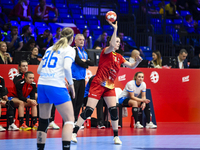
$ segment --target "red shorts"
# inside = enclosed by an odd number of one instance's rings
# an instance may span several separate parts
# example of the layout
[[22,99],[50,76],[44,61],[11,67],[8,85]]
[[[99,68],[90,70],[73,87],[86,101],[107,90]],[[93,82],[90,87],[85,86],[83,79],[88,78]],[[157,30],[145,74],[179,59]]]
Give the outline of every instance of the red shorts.
[[96,100],[100,100],[101,97],[114,96],[116,96],[115,92],[115,88],[113,89],[109,89],[103,86],[102,86],[99,84],[92,82],[89,90],[88,97],[98,99]]

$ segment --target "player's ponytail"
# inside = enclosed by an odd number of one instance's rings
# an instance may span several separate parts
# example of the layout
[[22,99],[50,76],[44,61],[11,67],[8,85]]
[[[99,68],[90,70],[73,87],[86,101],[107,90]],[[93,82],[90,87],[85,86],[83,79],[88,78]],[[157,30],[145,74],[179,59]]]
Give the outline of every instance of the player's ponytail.
[[70,28],[67,27],[65,28],[61,31],[61,37],[55,44],[52,49],[55,51],[56,51],[61,48],[63,47],[67,47],[71,39],[74,35],[74,31]]

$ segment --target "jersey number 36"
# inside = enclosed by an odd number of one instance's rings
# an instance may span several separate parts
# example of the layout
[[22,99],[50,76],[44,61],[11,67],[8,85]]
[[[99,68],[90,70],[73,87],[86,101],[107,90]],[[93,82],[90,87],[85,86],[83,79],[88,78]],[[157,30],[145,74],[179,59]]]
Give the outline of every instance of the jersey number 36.
[[45,64],[42,66],[43,68],[47,66],[49,68],[55,68],[57,63],[58,59],[57,57],[53,56],[55,52],[55,51],[51,53],[53,54],[49,53],[52,51],[48,51],[45,55],[47,56],[44,58],[43,57],[43,61],[45,61]]

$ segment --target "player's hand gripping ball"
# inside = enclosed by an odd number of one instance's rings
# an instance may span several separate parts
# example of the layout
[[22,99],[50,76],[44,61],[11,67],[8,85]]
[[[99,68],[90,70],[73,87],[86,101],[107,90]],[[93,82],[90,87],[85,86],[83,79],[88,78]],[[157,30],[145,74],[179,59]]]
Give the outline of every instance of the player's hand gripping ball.
[[106,14],[105,18],[107,18],[105,19],[109,21],[112,22],[116,21],[117,17],[116,13],[113,11],[108,11]]

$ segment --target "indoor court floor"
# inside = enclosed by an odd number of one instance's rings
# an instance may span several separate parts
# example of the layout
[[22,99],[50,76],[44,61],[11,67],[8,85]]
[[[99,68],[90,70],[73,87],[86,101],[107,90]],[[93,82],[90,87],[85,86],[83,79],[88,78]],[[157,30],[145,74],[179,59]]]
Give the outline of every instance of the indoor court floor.
[[[103,129],[91,128],[90,129],[86,128],[78,132],[78,143],[71,143],[71,150],[135,150],[181,150],[200,149],[200,123],[158,123],[158,129],[138,129],[130,128],[129,125],[124,125],[123,128],[119,129],[119,135],[123,145],[117,145],[113,144],[113,136],[112,128]],[[5,132],[0,132],[0,150],[36,150],[36,131],[7,131]],[[58,130],[49,130],[47,136],[48,138],[46,142],[45,150],[62,150],[61,133],[62,129]]]

